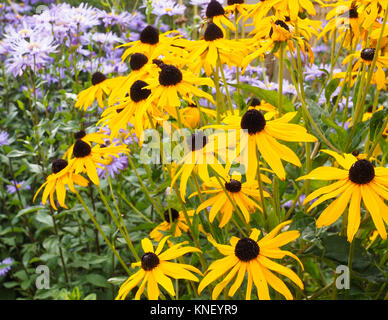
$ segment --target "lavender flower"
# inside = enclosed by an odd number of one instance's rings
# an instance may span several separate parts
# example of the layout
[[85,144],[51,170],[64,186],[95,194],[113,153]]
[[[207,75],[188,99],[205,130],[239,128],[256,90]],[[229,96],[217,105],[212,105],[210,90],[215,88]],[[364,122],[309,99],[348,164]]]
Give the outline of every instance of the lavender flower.
[[0,134],[0,146],[5,145],[9,145],[9,134],[5,131],[1,131]]
[[[113,179],[119,172],[128,168],[128,160],[127,156],[122,156],[118,158],[114,157],[111,157],[111,161],[110,164],[106,165],[106,168],[110,177]],[[99,177],[102,178],[105,176],[106,172],[105,167],[104,169],[100,168],[97,168],[97,172]]]
[[153,0],[152,3],[153,9],[152,13],[160,18],[161,16],[166,15],[170,16],[179,15],[183,15],[186,9],[187,8],[183,5],[179,4],[174,0]]
[[4,276],[11,270],[11,266],[13,262],[13,259],[9,257],[0,262],[0,277]]
[[19,182],[18,182],[15,180],[10,181],[14,184],[10,185],[7,185],[7,191],[9,194],[13,194],[16,193],[17,189],[20,190],[30,190],[31,188],[31,186],[24,183],[27,181],[23,180]]

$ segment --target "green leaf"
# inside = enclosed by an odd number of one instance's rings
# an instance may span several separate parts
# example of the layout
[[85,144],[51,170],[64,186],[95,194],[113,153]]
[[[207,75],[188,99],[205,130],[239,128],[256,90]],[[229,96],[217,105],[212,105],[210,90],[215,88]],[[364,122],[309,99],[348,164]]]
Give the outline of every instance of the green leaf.
[[[257,97],[269,103],[278,108],[278,102],[279,96],[277,91],[267,90],[266,90],[246,84],[238,84],[240,85],[233,84],[229,84],[232,86],[236,87],[254,94]],[[287,97],[283,95],[282,102],[282,106],[283,110],[287,112],[291,112],[295,111],[295,108],[291,101]]]
[[96,286],[101,287],[109,287],[109,283],[108,283],[106,278],[98,274],[90,274],[85,277],[87,282]]
[[369,125],[370,133],[370,140],[373,141],[380,132],[384,123],[384,121],[388,114],[388,112],[384,110],[376,112],[375,112],[370,120],[370,127]]
[[330,102],[330,99],[333,93],[337,88],[340,81],[340,79],[332,79],[325,88],[325,93],[326,101],[329,102]]

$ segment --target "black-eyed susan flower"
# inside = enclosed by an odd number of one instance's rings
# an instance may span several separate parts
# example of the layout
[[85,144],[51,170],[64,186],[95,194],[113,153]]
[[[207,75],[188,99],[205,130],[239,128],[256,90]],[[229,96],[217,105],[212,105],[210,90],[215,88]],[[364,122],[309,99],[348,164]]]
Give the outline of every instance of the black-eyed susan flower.
[[56,210],[57,210],[54,199],[54,192],[56,192],[56,195],[59,205],[64,208],[68,208],[65,203],[66,193],[66,184],[72,192],[76,193],[74,186],[74,184],[85,187],[88,185],[88,180],[78,174],[72,172],[71,169],[72,162],[69,164],[67,160],[63,159],[58,159],[53,161],[52,166],[52,173],[47,178],[45,182],[37,191],[34,196],[33,201],[34,201],[40,192],[44,187],[42,198],[42,202],[44,205],[49,197],[51,206]]
[[221,4],[217,1],[215,0],[211,0],[208,5],[206,9],[206,19],[210,22],[214,23],[215,24],[225,33],[226,31],[223,25],[227,26],[230,30],[234,31],[236,30],[234,24],[226,17],[226,13],[224,9]]
[[[357,59],[353,66],[352,72],[357,72],[362,65],[371,66],[375,56],[376,52],[375,48],[365,48],[361,50],[349,55],[343,60],[343,64],[347,64],[352,60]],[[385,90],[386,88],[386,80],[385,73],[383,68],[388,68],[388,56],[378,55],[376,59],[376,72],[374,69],[376,83],[378,87]]]
[[[147,89],[148,83],[142,80],[137,80],[130,86],[128,96],[120,100],[119,104],[109,107],[102,113],[101,118],[98,123],[99,124],[107,125],[109,127],[111,139],[118,137],[120,130],[127,130],[129,124],[134,126],[137,137],[139,138],[144,127],[144,117],[136,117],[136,121],[129,122],[131,119],[135,120],[135,114],[143,107],[151,93],[151,90]],[[150,109],[154,104],[149,104]]]
[[[77,140],[81,140],[87,143],[96,143],[101,145],[105,143],[105,139],[109,138],[110,137],[103,132],[86,133],[84,130],[77,131],[79,132],[74,133],[74,138]],[[73,154],[73,152],[74,144],[72,144],[68,150],[67,150],[63,156],[63,159],[67,158],[69,162],[71,158]]]
[[[278,142],[277,139],[292,142],[314,142],[318,140],[315,137],[307,133],[306,129],[300,125],[288,123],[296,116],[296,112],[290,112],[277,119],[270,120],[271,114],[266,113],[264,116],[256,107],[249,107],[245,114],[241,116],[235,114],[227,116],[223,120],[224,125],[213,125],[208,127],[210,127],[228,130],[238,130],[239,134],[236,137],[240,140],[238,151],[242,155],[243,163],[246,167],[246,176],[256,176],[258,164],[257,149],[265,161],[282,181],[285,179],[285,172],[281,159],[300,167],[301,163],[296,154],[288,147]],[[244,131],[240,132],[241,128]]]
[[[216,114],[217,114],[215,110],[202,107],[201,107],[196,104],[188,104],[188,106],[179,110],[180,114],[180,116],[183,126],[193,129],[198,128],[201,118],[201,113],[205,114],[211,118],[216,118]],[[178,118],[177,115],[176,118]]]
[[[210,207],[209,218],[210,223],[212,223],[219,212],[221,215],[219,226],[220,228],[224,227],[231,219],[235,206],[240,209],[246,222],[249,223],[251,214],[257,209],[262,210],[261,206],[257,203],[261,201],[258,182],[254,179],[250,179],[242,183],[241,175],[237,174],[228,175],[228,171],[231,165],[228,164],[225,169],[224,173],[220,177],[220,179],[213,177],[203,182],[204,189],[201,193],[206,194],[210,194],[210,198],[205,201],[197,208],[197,212]],[[261,173],[262,182],[271,183],[271,180]],[[264,190],[264,196],[269,197],[270,195]],[[198,192],[194,192],[190,197],[194,196]],[[223,191],[226,190],[227,194]]]
[[372,163],[366,159],[358,159],[352,154],[347,154],[341,155],[335,152],[328,150],[321,150],[335,158],[338,163],[343,169],[332,167],[320,167],[313,170],[307,175],[303,176],[297,179],[338,180],[338,181],[327,186],[317,189],[305,198],[304,205],[314,199],[318,199],[307,209],[310,211],[326,200],[336,198],[333,202],[322,211],[316,222],[317,227],[321,227],[330,225],[338,220],[349,205],[347,224],[347,237],[349,242],[351,242],[359,228],[361,219],[361,199],[366,209],[370,214],[378,232],[383,239],[387,239],[387,234],[384,222],[388,225],[388,207],[384,204],[384,199],[388,200],[388,168],[380,167],[374,167]]
[[225,34],[219,26],[210,22],[206,27],[203,40],[199,40],[192,42],[188,48],[190,52],[189,56],[193,61],[198,60],[194,63],[197,73],[203,67],[207,75],[211,75],[214,71],[217,65],[218,58],[222,64],[227,64],[229,67],[234,66],[240,66],[242,57],[248,52],[247,41],[245,40],[233,40],[225,39]]
[[121,79],[117,78],[107,79],[101,72],[97,72],[92,75],[91,83],[92,81],[92,86],[84,90],[79,93],[76,99],[75,107],[81,109],[87,110],[91,106],[96,99],[101,109],[105,109],[104,102],[104,97],[108,96],[113,88],[115,87],[117,83]]
[[365,18],[365,11],[358,7],[355,1],[339,1],[330,3],[329,6],[335,7],[327,13],[326,18],[328,22],[323,29],[319,37],[326,39],[326,35],[329,34],[329,38],[333,38],[336,32],[336,41],[339,42],[343,41],[344,47],[349,48],[362,37],[361,36],[366,34],[366,30],[362,28]]
[[[174,208],[170,208],[164,211],[164,221],[161,223],[150,232],[150,237],[155,241],[159,241],[162,239],[166,232],[173,232],[173,237],[180,237],[182,234],[182,232],[187,232],[189,229],[183,211],[178,211]],[[187,214],[191,220],[196,210],[187,210]]]
[[153,56],[157,57],[160,55],[168,56],[172,56],[176,55],[179,56],[184,55],[184,48],[186,44],[187,40],[181,39],[182,35],[179,34],[173,37],[172,34],[177,34],[177,31],[169,31],[159,35],[159,30],[152,26],[148,25],[141,31],[139,36],[139,40],[134,41],[118,46],[121,47],[130,47],[125,50],[122,56],[122,62],[129,56],[135,53],[141,53],[147,56],[149,59]]
[[178,163],[180,167],[172,178],[171,187],[175,185],[176,181],[180,176],[180,194],[183,201],[185,202],[185,197],[188,181],[193,171],[196,172],[202,180],[206,180],[210,179],[208,169],[208,165],[222,176],[224,169],[216,155],[219,154],[223,154],[227,147],[224,141],[219,140],[216,135],[211,135],[207,136],[203,131],[197,131],[187,138],[185,140],[185,149],[186,151],[184,155]]
[[123,145],[119,145],[113,144],[108,147],[101,147],[100,145],[96,145],[92,148],[91,144],[80,139],[77,139],[74,145],[73,149],[73,153],[74,161],[71,161],[70,170],[76,174],[82,173],[86,173],[89,178],[95,185],[99,185],[99,179],[97,171],[97,168],[101,168],[104,169],[103,165],[106,165],[110,163],[109,157],[114,157],[119,158],[119,153],[128,153],[129,151],[127,147]]
[[[249,63],[250,63],[255,59],[262,56],[273,49],[280,44],[285,45],[291,53],[295,52],[294,42],[299,46],[303,54],[309,57],[310,63],[313,63],[314,55],[309,43],[305,37],[311,35],[311,27],[307,24],[303,23],[298,26],[299,34],[295,34],[295,28],[292,23],[288,20],[274,16],[270,16],[263,18],[256,23],[254,30],[249,34],[254,34],[253,38],[249,40],[251,45],[250,54],[245,56],[240,65],[245,69]],[[279,54],[276,51],[275,55]]]
[[229,288],[228,295],[232,297],[241,286],[247,274],[246,300],[250,300],[252,291],[253,284],[255,284],[257,291],[257,295],[260,300],[269,300],[270,297],[268,285],[281,294],[288,300],[293,299],[293,295],[283,281],[273,273],[275,272],[287,277],[300,288],[304,288],[303,283],[296,273],[288,268],[270,259],[281,259],[287,255],[297,260],[303,269],[302,264],[296,255],[288,251],[279,249],[285,245],[299,237],[299,232],[295,230],[284,232],[278,235],[279,231],[284,227],[288,225],[292,221],[287,221],[280,224],[265,236],[258,241],[260,231],[254,228],[249,237],[240,239],[233,236],[230,240],[230,245],[224,245],[216,243],[210,236],[208,239],[217,249],[225,257],[214,262],[209,266],[205,276],[200,283],[198,289],[199,294],[210,284],[227,273],[224,279],[215,286],[212,293],[212,299],[216,300],[224,288],[236,277],[233,285]]
[[148,238],[144,238],[141,243],[144,253],[140,261],[132,264],[132,268],[139,267],[141,268],[126,280],[120,287],[116,300],[124,300],[131,290],[135,287],[140,285],[135,295],[135,300],[139,300],[147,285],[147,294],[149,300],[157,300],[160,294],[159,285],[167,291],[171,296],[175,296],[175,290],[171,278],[178,279],[185,279],[198,282],[198,278],[193,273],[201,274],[200,270],[192,266],[187,264],[170,262],[169,260],[175,259],[189,252],[202,252],[195,247],[183,246],[188,242],[183,242],[172,246],[164,252],[162,252],[164,246],[169,237],[162,238],[155,251],[153,244]]

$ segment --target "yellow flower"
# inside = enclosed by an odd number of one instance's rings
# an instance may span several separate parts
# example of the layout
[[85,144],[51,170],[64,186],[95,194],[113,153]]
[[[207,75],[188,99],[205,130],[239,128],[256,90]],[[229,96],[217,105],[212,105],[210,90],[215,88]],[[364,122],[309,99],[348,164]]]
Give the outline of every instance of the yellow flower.
[[165,243],[169,237],[167,236],[160,241],[155,251],[152,243],[148,238],[144,238],[141,243],[144,253],[140,261],[132,264],[132,267],[140,267],[140,269],[126,280],[120,287],[116,300],[124,300],[131,290],[136,286],[140,284],[135,296],[135,300],[139,300],[147,284],[147,292],[149,300],[157,300],[160,294],[159,285],[161,285],[171,296],[175,296],[175,292],[173,284],[170,278],[179,279],[185,279],[198,282],[198,278],[191,272],[201,274],[200,270],[188,264],[170,262],[169,260],[175,259],[189,252],[202,252],[195,247],[183,246],[188,242],[184,242],[174,245],[162,253]]
[[244,163],[247,166],[246,171],[247,176],[255,177],[258,165],[257,150],[258,149],[263,158],[275,173],[281,180],[285,180],[285,172],[281,159],[300,167],[301,163],[296,154],[288,147],[279,143],[276,139],[292,142],[314,142],[318,140],[315,137],[307,133],[306,129],[300,125],[287,123],[296,116],[296,112],[290,112],[275,120],[270,120],[271,114],[267,113],[264,115],[259,111],[257,107],[249,107],[247,112],[243,116],[235,115],[229,115],[223,119],[224,125],[213,125],[208,127],[218,128],[228,130],[244,130],[241,134],[236,136],[240,139],[238,152],[243,155]]
[[365,159],[357,159],[353,154],[347,154],[341,155],[335,152],[328,150],[321,150],[334,157],[339,164],[343,169],[332,167],[320,167],[312,170],[309,174],[296,179],[339,180],[334,183],[316,190],[305,198],[304,205],[314,199],[319,198],[309,207],[307,211],[311,210],[326,200],[334,198],[338,196],[321,214],[316,223],[318,228],[330,225],[339,219],[347,207],[350,201],[348,216],[347,237],[350,243],[359,229],[361,217],[360,213],[361,199],[362,199],[366,209],[370,214],[379,234],[384,239],[388,238],[384,223],[388,224],[388,207],[384,204],[384,199],[388,200],[388,168],[380,167],[375,168],[371,162]]
[[103,98],[109,95],[111,91],[116,85],[120,78],[107,79],[102,73],[97,72],[92,75],[91,83],[92,81],[92,86],[82,91],[78,94],[77,99],[75,107],[81,109],[83,108],[85,112],[93,103],[97,99],[100,108],[104,109],[104,105]]
[[65,159],[58,159],[53,161],[52,166],[52,171],[53,173],[48,176],[45,183],[38,189],[34,196],[33,201],[34,201],[41,190],[45,188],[43,192],[42,199],[42,203],[45,204],[49,196],[51,206],[56,210],[57,210],[54,199],[54,192],[56,192],[57,199],[60,206],[64,208],[68,208],[65,203],[66,193],[66,185],[68,185],[70,190],[75,193],[77,192],[74,187],[74,183],[81,186],[86,187],[89,181],[80,175],[71,172],[72,160],[69,164]]
[[295,283],[299,288],[304,289],[303,283],[296,273],[290,269],[270,259],[281,259],[287,255],[297,260],[303,269],[303,266],[298,257],[289,251],[281,250],[280,247],[298,238],[300,234],[296,230],[284,232],[278,236],[279,231],[292,221],[287,221],[280,224],[264,237],[258,241],[260,231],[254,228],[249,238],[243,238],[231,237],[229,245],[218,244],[210,236],[208,239],[217,249],[225,257],[214,262],[209,267],[205,276],[200,283],[198,289],[199,295],[204,288],[217,279],[228,273],[223,280],[214,287],[212,294],[212,299],[216,300],[222,291],[232,280],[236,275],[236,280],[230,288],[228,292],[229,296],[233,297],[235,293],[241,286],[247,273],[247,279],[246,300],[251,300],[252,287],[254,282],[257,289],[257,295],[260,300],[269,300],[270,297],[268,285],[281,294],[288,300],[294,299],[292,294],[284,282],[272,272],[275,272],[287,277]]
[[[355,59],[357,59],[352,68],[352,72],[357,72],[363,63],[366,67],[371,65],[374,59],[376,52],[375,48],[365,48],[355,53],[350,54],[344,59],[342,63],[346,64]],[[386,84],[385,86],[386,80],[385,73],[383,68],[388,68],[388,56],[378,55],[376,61],[376,65],[377,71],[373,70],[375,73],[376,78],[375,79],[377,84],[379,88],[386,89]]]
[[[228,164],[219,179],[223,185],[221,185],[217,178],[213,177],[203,183],[204,190],[200,193],[209,194],[212,196],[205,201],[197,208],[197,212],[206,209],[207,207],[211,207],[209,214],[209,220],[212,224],[218,213],[221,213],[221,217],[219,225],[220,228],[224,227],[231,219],[234,209],[234,203],[236,207],[240,209],[246,222],[249,223],[251,214],[257,209],[262,210],[261,206],[257,203],[261,200],[258,182],[254,179],[250,179],[245,182],[241,182],[241,175],[235,174],[229,175],[228,172],[230,169],[230,164]],[[262,182],[271,183],[271,180],[261,173]],[[269,197],[270,195],[264,190],[264,196]],[[198,194],[196,191],[189,198]],[[223,191],[225,187],[227,194]],[[234,202],[232,203],[229,198]]]

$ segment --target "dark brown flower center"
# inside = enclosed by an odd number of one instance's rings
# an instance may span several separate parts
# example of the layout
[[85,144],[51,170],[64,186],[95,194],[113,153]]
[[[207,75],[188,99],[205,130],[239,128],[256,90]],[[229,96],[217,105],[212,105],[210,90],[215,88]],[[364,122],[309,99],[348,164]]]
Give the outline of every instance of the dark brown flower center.
[[225,189],[230,192],[235,193],[241,191],[241,182],[237,180],[233,179],[231,179],[230,182],[226,182],[225,185]]
[[182,72],[176,67],[172,65],[163,64],[161,67],[161,70],[159,74],[159,83],[164,86],[172,86],[176,85],[181,82],[183,78],[182,76]]
[[227,3],[227,5],[242,4],[244,4],[244,0],[228,0]]
[[364,159],[356,161],[349,170],[349,179],[353,182],[360,185],[367,184],[373,180],[375,176],[375,172],[374,167],[371,162],[365,159]]
[[75,133],[74,134],[75,139],[81,139],[86,136],[86,132],[83,130],[81,130]]
[[344,13],[344,16],[349,18],[354,19],[358,18],[358,15],[357,8],[351,8],[350,10]]
[[142,89],[147,86],[149,85],[145,82],[141,80],[136,80],[132,85],[130,89],[130,95],[131,99],[135,102],[138,102],[147,99],[150,94],[151,94],[151,90],[147,89]]
[[57,159],[52,162],[52,172],[55,174],[59,172],[65,168],[68,164],[68,162],[64,159]]
[[159,41],[159,32],[155,27],[148,25],[148,26],[144,28],[140,34],[140,41],[143,43],[149,44],[153,45],[158,43]]
[[130,66],[132,70],[138,70],[142,68],[148,61],[148,59],[144,54],[138,53],[136,53],[132,55],[130,61]]
[[173,222],[178,219],[179,215],[179,212],[173,208],[169,208],[171,209],[167,209],[164,213],[164,219],[169,223],[171,222],[170,219],[170,215],[171,213],[171,217],[172,221]]
[[155,253],[149,252],[147,252],[142,256],[141,261],[142,268],[146,271],[149,271],[153,269],[157,266],[159,265],[160,261],[158,257]]
[[89,155],[91,152],[91,148],[89,144],[83,141],[84,140],[77,139],[74,145],[73,149],[73,153],[74,157],[79,158],[85,157]]
[[92,76],[92,77],[91,81],[93,85],[96,85],[102,82],[107,79],[106,78],[105,75],[100,72],[95,72]]
[[219,2],[215,0],[211,0],[206,9],[206,17],[208,18],[212,18],[216,16],[223,15],[225,14],[225,11],[222,6]]
[[191,145],[188,147],[191,147],[192,152],[202,149],[208,142],[208,139],[206,135],[201,131],[200,131],[193,134],[192,135],[190,140],[189,138],[189,145],[191,141]]
[[249,238],[243,238],[238,241],[235,248],[235,256],[240,260],[246,262],[256,258],[259,254],[260,253],[260,249],[257,243],[253,240]]
[[260,99],[259,99],[255,97],[253,98],[252,98],[248,104],[248,105],[253,107],[258,106],[262,103],[261,102]]
[[290,31],[289,28],[289,27],[284,21],[280,20],[276,20],[275,23],[275,25],[281,26],[282,28],[288,31]]
[[242,129],[246,129],[250,135],[255,134],[258,132],[262,131],[265,127],[266,123],[266,121],[264,117],[261,112],[255,109],[249,109],[243,116],[241,120],[241,124],[240,125]]
[[362,50],[360,56],[361,54],[361,58],[366,61],[372,61],[374,57],[375,53],[375,48],[366,48]]
[[217,25],[213,23],[209,23],[205,31],[204,35],[204,39],[207,41],[212,41],[223,38],[223,36],[224,36],[222,31]]

